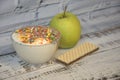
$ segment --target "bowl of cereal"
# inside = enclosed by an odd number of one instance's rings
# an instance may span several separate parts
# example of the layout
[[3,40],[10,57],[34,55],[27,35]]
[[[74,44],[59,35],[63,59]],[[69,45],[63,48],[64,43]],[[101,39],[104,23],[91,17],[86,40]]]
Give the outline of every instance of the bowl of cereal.
[[47,62],[53,57],[54,57],[54,55],[56,51],[58,48],[58,46],[60,38],[60,32],[55,29],[47,27],[39,26],[31,26],[29,27],[25,27],[15,30],[15,32],[13,32],[12,37],[12,42],[15,50],[19,57],[26,61],[27,62],[34,64],[39,64]]

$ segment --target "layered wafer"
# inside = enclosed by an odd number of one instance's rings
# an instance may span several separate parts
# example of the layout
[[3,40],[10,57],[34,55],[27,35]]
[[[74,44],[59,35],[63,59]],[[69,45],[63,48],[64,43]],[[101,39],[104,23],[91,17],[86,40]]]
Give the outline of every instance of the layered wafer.
[[81,45],[66,52],[56,58],[58,60],[66,64],[69,64],[84,56],[88,54],[97,50],[98,48],[99,47],[89,42],[86,42],[82,44]]

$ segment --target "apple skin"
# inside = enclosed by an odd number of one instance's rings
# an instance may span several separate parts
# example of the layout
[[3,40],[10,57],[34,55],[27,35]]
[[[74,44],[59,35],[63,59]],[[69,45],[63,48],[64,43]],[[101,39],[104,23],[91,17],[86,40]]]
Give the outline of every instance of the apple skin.
[[76,44],[79,40],[81,35],[81,25],[79,20],[76,15],[73,14],[69,12],[65,12],[65,17],[63,17],[64,13],[61,13],[54,16],[50,22],[50,27],[52,27],[58,30],[59,32],[60,30],[61,36],[61,40],[60,41],[59,48],[70,48],[76,45]]

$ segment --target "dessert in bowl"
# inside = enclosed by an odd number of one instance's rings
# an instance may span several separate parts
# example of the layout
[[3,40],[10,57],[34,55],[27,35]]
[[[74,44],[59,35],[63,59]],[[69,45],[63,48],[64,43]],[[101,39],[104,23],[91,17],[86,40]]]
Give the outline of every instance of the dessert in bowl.
[[14,32],[13,31],[12,38],[12,42],[17,54],[19,55],[17,56],[19,56],[26,61],[30,63],[37,64],[44,63],[48,61],[53,57],[54,57],[54,55],[56,51],[58,48],[58,46],[60,38],[60,32],[55,29],[47,27],[39,26],[32,26],[30,27],[26,27],[18,29]]

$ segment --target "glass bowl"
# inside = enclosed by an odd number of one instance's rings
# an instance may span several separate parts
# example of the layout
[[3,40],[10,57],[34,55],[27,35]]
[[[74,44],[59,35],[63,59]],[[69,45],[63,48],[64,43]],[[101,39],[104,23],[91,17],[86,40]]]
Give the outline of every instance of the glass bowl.
[[[14,32],[13,31],[12,38],[12,43],[15,50],[18,56],[24,60],[29,63],[36,64],[41,64],[47,62],[52,58],[53,58],[55,54],[57,49],[58,49],[59,41],[61,37],[60,34],[60,32],[55,29],[47,27],[35,26],[35,28],[38,27],[43,28],[44,30],[44,28],[48,30],[49,29],[53,31],[50,33],[51,35],[55,33],[56,34],[58,35],[55,40],[54,40],[47,44],[35,44],[25,43],[19,40],[18,37],[18,33],[15,32],[19,30],[21,30],[19,29]],[[26,29],[24,28],[26,27],[22,28],[21,29]],[[30,28],[32,29],[32,25]]]

